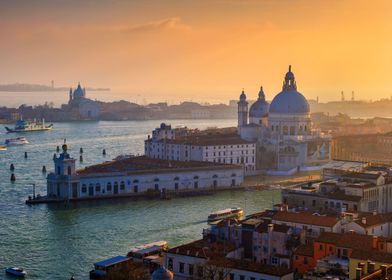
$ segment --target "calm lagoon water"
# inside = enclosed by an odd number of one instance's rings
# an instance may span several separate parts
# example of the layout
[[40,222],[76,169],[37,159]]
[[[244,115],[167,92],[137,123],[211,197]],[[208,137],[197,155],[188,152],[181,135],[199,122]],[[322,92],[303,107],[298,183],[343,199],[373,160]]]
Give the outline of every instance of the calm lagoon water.
[[[57,145],[61,145],[66,137],[70,154],[79,159],[80,146],[84,149],[84,164],[78,163],[78,168],[111,159],[121,154],[143,154],[143,141],[148,133],[159,125],[159,121],[147,121],[131,122],[121,122],[56,123],[54,131],[25,134],[31,144],[18,147],[11,147],[5,152],[0,152],[0,268],[13,265],[21,266],[28,271],[28,279],[69,279],[73,272],[77,279],[88,279],[88,273],[95,261],[121,254],[126,254],[127,248],[142,243],[165,239],[173,246],[201,237],[202,228],[206,226],[206,218],[209,211],[235,206],[242,206],[248,214],[271,206],[273,201],[279,200],[279,193],[275,191],[241,192],[225,192],[210,196],[174,199],[165,201],[155,200],[131,200],[84,202],[71,205],[67,208],[63,205],[25,205],[25,199],[33,193],[30,184],[36,184],[36,193],[46,194],[45,177],[40,171],[45,164],[49,173],[53,168],[52,158]],[[175,125],[203,128],[214,126],[221,127],[236,125],[236,120],[177,120],[167,122]],[[15,166],[16,183],[9,183],[10,174],[9,167],[12,162]],[[4,133],[4,126],[0,125],[0,143],[13,135]],[[7,276],[0,270],[0,279],[12,279]],[[101,156],[103,147],[107,153],[106,157]],[[28,158],[24,159],[24,152],[28,152]]]

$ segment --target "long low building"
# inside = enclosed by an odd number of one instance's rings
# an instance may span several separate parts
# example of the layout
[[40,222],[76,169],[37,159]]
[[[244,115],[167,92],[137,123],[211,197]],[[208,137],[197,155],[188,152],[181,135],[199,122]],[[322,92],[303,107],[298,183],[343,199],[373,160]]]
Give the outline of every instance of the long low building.
[[54,157],[55,168],[55,172],[49,174],[47,178],[47,195],[49,198],[68,199],[75,199],[102,198],[128,196],[136,196],[145,194],[149,192],[155,193],[180,192],[194,192],[210,190],[217,190],[237,187],[242,184],[244,176],[243,166],[218,163],[194,161],[180,161],[157,159],[152,159],[144,156],[130,157],[90,166],[80,170],[76,170],[75,165],[76,160],[70,157],[67,151],[67,145],[63,145],[63,153]]

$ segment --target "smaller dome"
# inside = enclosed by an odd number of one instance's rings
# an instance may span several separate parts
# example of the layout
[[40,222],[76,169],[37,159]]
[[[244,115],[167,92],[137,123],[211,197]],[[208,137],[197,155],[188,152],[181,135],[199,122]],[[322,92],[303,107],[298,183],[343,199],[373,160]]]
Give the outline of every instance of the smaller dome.
[[159,267],[158,269],[154,271],[151,277],[151,280],[173,280],[173,273],[170,271],[162,267]]
[[246,101],[246,95],[243,89],[240,96],[240,101]]
[[269,108],[269,104],[265,99],[265,95],[263,91],[263,87],[261,87],[258,95],[258,99],[255,103],[254,102],[250,108],[249,113],[249,117],[253,117],[258,118],[266,117],[268,114]]

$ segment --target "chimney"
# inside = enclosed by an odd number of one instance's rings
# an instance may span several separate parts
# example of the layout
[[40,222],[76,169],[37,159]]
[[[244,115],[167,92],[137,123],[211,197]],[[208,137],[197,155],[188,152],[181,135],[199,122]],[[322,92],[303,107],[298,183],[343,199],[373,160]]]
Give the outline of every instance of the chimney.
[[358,267],[357,269],[356,267],[356,275],[355,273],[356,277],[356,278],[354,279],[359,280],[361,279],[362,269]]
[[373,249],[377,249],[378,237],[377,236],[373,236],[372,241],[372,245]]
[[367,223],[366,217],[362,217],[362,224],[366,225],[366,221]]

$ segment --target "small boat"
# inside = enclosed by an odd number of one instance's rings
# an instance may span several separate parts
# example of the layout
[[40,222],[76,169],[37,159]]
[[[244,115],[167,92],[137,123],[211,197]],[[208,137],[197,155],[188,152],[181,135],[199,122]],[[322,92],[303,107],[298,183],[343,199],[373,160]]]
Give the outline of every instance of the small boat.
[[0,151],[6,151],[7,150],[7,146],[3,145],[0,145]]
[[25,137],[16,137],[18,138],[13,138],[7,139],[5,140],[5,144],[8,146],[22,145],[27,144],[29,143]]
[[23,268],[13,267],[8,267],[10,268],[6,268],[5,271],[8,274],[19,277],[25,277],[26,275],[26,271],[23,270]]
[[241,218],[244,214],[243,209],[239,207],[233,207],[235,208],[230,208],[222,210],[217,211],[215,212],[211,212],[208,217],[208,222],[212,222],[222,220],[228,218]]
[[44,131],[50,130],[53,128],[53,124],[51,124],[47,126],[44,119],[43,118],[41,122],[37,122],[36,120],[32,121],[26,121],[22,119],[21,119],[16,122],[16,123],[13,129],[8,127],[5,127],[8,133],[19,132],[25,132]]

